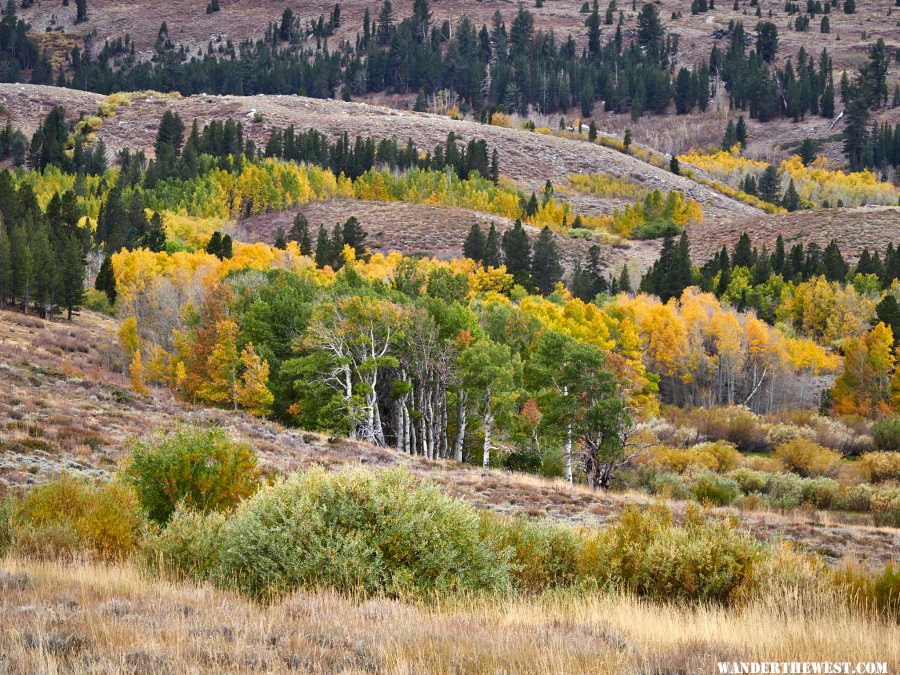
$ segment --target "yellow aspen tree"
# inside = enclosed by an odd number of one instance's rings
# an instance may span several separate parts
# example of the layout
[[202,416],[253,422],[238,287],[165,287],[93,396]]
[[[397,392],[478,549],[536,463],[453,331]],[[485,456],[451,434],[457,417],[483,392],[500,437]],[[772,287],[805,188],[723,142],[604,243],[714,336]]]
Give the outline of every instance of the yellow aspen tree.
[[253,344],[249,343],[241,352],[241,360],[244,370],[240,383],[236,386],[235,397],[236,403],[256,416],[264,418],[270,411],[275,398],[268,388],[269,368],[269,363],[258,355]]
[[145,383],[145,376],[140,349],[137,349],[133,352],[133,356],[129,368],[129,373],[131,385],[134,392],[141,395],[148,395],[149,391]]
[[222,319],[215,324],[215,341],[206,363],[206,376],[197,391],[198,397],[206,401],[219,404],[232,404],[237,405],[235,397],[238,365],[240,361],[237,349],[238,326],[232,319]]

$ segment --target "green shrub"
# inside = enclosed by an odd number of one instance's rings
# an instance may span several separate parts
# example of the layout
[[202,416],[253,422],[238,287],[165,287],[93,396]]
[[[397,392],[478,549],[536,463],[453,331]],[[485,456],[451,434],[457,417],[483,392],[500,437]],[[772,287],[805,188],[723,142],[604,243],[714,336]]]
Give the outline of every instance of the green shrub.
[[583,542],[573,528],[555,523],[530,521],[524,518],[512,518],[486,513],[482,516],[483,535],[495,550],[505,551],[510,560],[510,571],[515,589],[536,593],[554,587],[566,586],[575,582],[578,574],[578,562]]
[[479,513],[463,502],[450,497],[431,485],[418,485],[405,470],[374,473],[357,470],[331,474],[313,468],[266,488],[241,504],[223,527],[220,574],[250,596],[259,597],[303,587],[320,586],[339,590],[394,596],[424,596],[443,592],[500,591],[510,587],[509,561],[481,538]]
[[729,478],[735,481],[743,494],[748,495],[756,493],[762,494],[766,494],[768,490],[771,474],[746,468],[739,468],[727,474]]
[[867,485],[855,485],[846,488],[840,492],[833,506],[834,509],[862,512],[868,512],[870,509],[870,502],[873,490],[871,486]]
[[873,424],[871,430],[875,446],[878,450],[887,451],[900,451],[900,418],[895,417],[878,421]]
[[0,499],[0,558],[4,555],[9,548],[12,542],[13,530],[12,517],[13,519],[13,503],[11,499],[5,497]]
[[860,606],[866,609],[873,609],[885,616],[896,621],[900,621],[900,567],[892,563],[888,563],[880,572],[874,575],[856,566],[849,566],[835,572],[834,578],[836,586],[844,591],[845,595],[852,606]]
[[15,504],[12,516],[12,543],[14,548],[24,555],[47,558],[60,556],[77,551],[87,551],[105,558],[121,558],[136,548],[144,523],[134,491],[127,485],[116,482],[93,484],[64,474],[53,481],[34,488]]
[[728,603],[747,597],[759,585],[758,564],[765,559],[767,548],[752,537],[739,533],[734,520],[712,520],[702,517],[696,509],[689,509],[683,526],[673,525],[671,512],[663,507],[644,508],[628,507],[615,525],[589,539],[585,546],[581,564],[582,574],[594,578],[600,584],[629,590],[648,597],[667,600],[678,599]]
[[803,495],[803,479],[795,474],[785,473],[787,474],[773,474],[770,480],[768,492],[772,506],[781,509],[792,509],[798,507],[802,501]]
[[126,478],[135,488],[141,504],[151,519],[159,523],[166,523],[180,503],[186,508],[204,512],[232,508],[257,490],[259,478],[255,453],[249,445],[236,443],[221,429],[202,431],[181,428],[168,435],[153,437],[149,441],[137,444],[125,471]]
[[840,489],[840,485],[833,479],[821,477],[804,481],[802,485],[802,501],[812,505],[820,509],[827,509],[831,508],[833,504],[837,502]]
[[188,578],[196,580],[205,580],[213,578],[219,563],[221,551],[221,531],[226,519],[225,515],[220,512],[202,513],[178,508],[164,528],[152,534],[141,547],[141,552],[145,562],[150,568],[177,579]]
[[698,502],[722,506],[731,504],[739,494],[737,483],[733,480],[719,476],[711,471],[703,471],[695,477],[691,485],[691,494]]
[[683,477],[676,475],[665,473],[661,473],[656,476],[652,483],[651,488],[652,493],[669,499],[675,499],[686,500],[691,497],[691,492],[690,488]]
[[776,448],[775,455],[788,469],[802,476],[819,476],[823,475],[835,466],[840,460],[842,456],[838,452],[824,447],[808,439],[797,437],[783,443]]

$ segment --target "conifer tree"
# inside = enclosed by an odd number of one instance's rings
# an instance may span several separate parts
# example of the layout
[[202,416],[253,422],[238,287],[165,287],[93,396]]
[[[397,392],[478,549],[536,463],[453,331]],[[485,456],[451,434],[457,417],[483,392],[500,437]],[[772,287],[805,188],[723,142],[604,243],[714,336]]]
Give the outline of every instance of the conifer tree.
[[531,270],[532,277],[537,290],[544,295],[549,294],[554,288],[557,282],[561,280],[563,275],[563,269],[559,259],[559,251],[554,235],[546,225],[542,230],[535,244]]
[[83,305],[85,298],[86,263],[81,245],[75,237],[70,236],[62,252],[60,275],[61,286],[60,301],[67,312],[67,317],[70,322],[74,313]]
[[316,263],[318,267],[322,268],[331,265],[333,256],[330,239],[324,225],[320,225],[318,233],[317,243],[315,253]]
[[116,282],[111,257],[112,256],[106,255],[103,260],[99,271],[95,280],[95,289],[105,293],[110,306],[114,305],[117,295]]
[[465,257],[480,263],[484,259],[485,247],[485,239],[484,234],[478,222],[474,222],[467,235],[463,245],[463,254]]
[[502,247],[504,260],[508,272],[513,275],[515,282],[527,288],[531,286],[530,272],[531,266],[531,248],[529,238],[523,227],[521,220],[516,219],[513,229],[505,231],[502,238]]
[[295,217],[291,228],[288,233],[287,240],[297,242],[302,255],[312,255],[312,243],[307,218],[302,214],[298,213]]
[[485,268],[497,268],[503,263],[502,254],[501,239],[493,222],[489,229],[488,234],[485,240],[484,253],[482,261]]

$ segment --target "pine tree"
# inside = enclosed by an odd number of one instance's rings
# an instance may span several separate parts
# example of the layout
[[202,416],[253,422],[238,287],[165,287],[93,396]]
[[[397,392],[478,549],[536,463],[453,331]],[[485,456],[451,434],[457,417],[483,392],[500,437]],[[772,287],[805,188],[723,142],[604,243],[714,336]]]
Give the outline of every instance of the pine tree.
[[73,234],[68,240],[62,253],[60,281],[61,279],[61,289],[60,300],[62,305],[66,308],[68,321],[72,321],[73,314],[83,305],[85,298],[86,263],[81,245]]
[[233,242],[231,237],[227,234],[222,236],[221,245],[221,253],[220,257],[223,259],[228,259],[232,258],[233,254]]
[[780,196],[780,178],[778,174],[778,170],[775,166],[769,165],[762,173],[757,184],[757,189],[760,199],[774,204],[778,203]]
[[814,142],[808,137],[805,137],[798,149],[798,154],[804,166],[808,166],[815,160],[816,154],[816,147]]
[[721,146],[724,151],[730,151],[733,146],[737,143],[737,137],[734,122],[730,119],[727,124],[722,144]]
[[312,255],[312,244],[307,218],[302,214],[298,213],[295,217],[291,228],[287,235],[288,241],[293,241],[298,243],[299,250],[302,255]]
[[485,236],[479,225],[476,221],[472,226],[463,244],[463,256],[480,263],[484,259],[485,247]]
[[343,250],[343,246],[347,245],[351,246],[359,257],[365,253],[365,241],[367,237],[367,233],[362,227],[356,217],[351,216],[345,222],[342,228],[341,236],[342,240],[340,250]]
[[344,246],[343,229],[340,223],[336,223],[332,230],[329,247],[331,254],[331,265],[335,270],[339,269],[343,266],[344,262],[343,252]]
[[773,252],[771,266],[774,273],[784,275],[786,260],[784,242],[782,235],[780,234],[776,238],[775,248]]
[[561,280],[563,275],[563,270],[559,257],[559,251],[554,234],[545,226],[542,230],[535,244],[531,268],[531,274],[535,285],[541,294],[546,295],[552,292],[557,282]]
[[0,308],[4,307],[8,298],[12,295],[12,278],[13,274],[11,252],[11,243],[4,223],[2,217],[0,217]]
[[793,179],[791,179],[787,189],[781,201],[783,207],[790,212],[796,211],[800,205],[800,197],[796,190]]
[[663,50],[664,30],[659,16],[659,12],[656,6],[652,3],[648,3],[643,5],[638,16],[637,23],[637,43],[646,48],[649,56],[654,60],[658,60],[662,55]]
[[158,212],[154,212],[145,231],[139,237],[136,242],[136,246],[142,248],[146,248],[157,253],[166,249],[166,236],[162,218]]
[[735,128],[735,134],[736,142],[740,143],[741,147],[746,148],[748,139],[746,122],[743,115],[740,115]]
[[482,261],[485,268],[498,268],[502,263],[502,254],[501,239],[499,234],[496,229],[495,225],[492,223],[489,229],[488,234],[485,240],[484,253]]
[[273,247],[284,251],[287,247],[287,242],[285,233],[283,227],[278,227],[276,230],[274,239],[273,243]]
[[837,244],[836,240],[832,239],[822,254],[822,268],[826,278],[830,281],[840,282],[844,281],[847,275],[849,267],[844,260]]
[[680,165],[677,156],[673,153],[670,160],[669,167],[670,172],[676,175],[680,175]]
[[88,17],[87,8],[87,0],[76,0],[76,16],[75,23],[81,23],[87,21]]
[[505,264],[509,273],[513,275],[515,282],[529,289],[531,285],[530,273],[531,265],[531,248],[529,238],[523,227],[521,220],[516,219],[513,229],[505,231],[502,238],[502,247]]
[[222,234],[218,231],[214,231],[210,237],[205,248],[206,253],[217,256],[221,258],[222,248]]
[[107,255],[103,260],[99,271],[95,280],[95,289],[104,292],[110,305],[114,305],[117,295],[116,282],[112,263],[111,256]]
[[618,291],[629,294],[633,292],[630,274],[627,264],[624,264],[618,279]]
[[894,341],[893,345],[895,350],[900,346],[900,305],[894,295],[887,293],[875,308],[875,317],[872,321],[872,326],[876,325],[880,322],[891,328],[894,337]]
[[326,229],[323,224],[319,228],[315,256],[317,266],[321,268],[332,265],[334,255],[331,246],[331,242]]

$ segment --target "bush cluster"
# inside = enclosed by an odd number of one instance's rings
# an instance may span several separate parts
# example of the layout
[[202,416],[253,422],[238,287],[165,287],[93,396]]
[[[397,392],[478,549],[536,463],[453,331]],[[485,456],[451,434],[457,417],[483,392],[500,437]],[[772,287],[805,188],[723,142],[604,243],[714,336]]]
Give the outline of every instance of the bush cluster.
[[[227,479],[249,496],[238,498],[238,489],[208,492],[229,495],[229,500],[204,497],[223,472],[183,474],[181,462],[199,455],[213,457],[209,464],[215,466],[221,457],[252,450],[230,442],[222,433],[181,431],[139,446],[144,467],[170,466],[159,458],[177,458],[173,472],[129,469],[129,482],[94,483],[65,475],[20,497],[0,500],[0,550],[41,558],[65,556],[82,552],[113,560],[137,552],[149,568],[175,578],[211,582],[261,600],[303,588],[325,587],[357,595],[420,599],[463,594],[539,593],[559,588],[624,590],[651,599],[732,604],[775,588],[774,584],[800,584],[811,579],[837,590],[853,602],[897,616],[899,573],[891,566],[873,577],[850,567],[835,573],[813,565],[787,548],[764,543],[739,530],[736,519],[712,519],[690,505],[679,525],[666,507],[629,508],[605,530],[591,530],[482,512],[430,485],[418,483],[406,470],[372,472],[356,469],[333,474],[317,468],[296,474],[249,494],[258,482],[255,461],[237,462]],[[859,486],[846,490],[831,478],[766,473],[747,468],[730,468],[733,448],[727,444],[703,449],[716,459],[720,474],[706,467],[690,467],[682,476],[664,472],[659,466],[643,465],[637,472],[659,489],[720,505],[740,499],[765,499],[779,505],[812,504],[820,508],[870,508],[879,523],[900,525],[900,489]],[[177,476],[178,491],[166,490],[157,502],[140,500],[139,494],[152,494],[150,482],[169,475]],[[157,522],[151,507],[174,504]],[[205,454],[196,447],[223,450]],[[241,499],[233,511],[224,508]]]
[[255,453],[250,446],[233,442],[222,429],[200,431],[182,427],[168,434],[157,436],[135,445],[131,458],[124,472],[126,479],[134,488],[142,506],[153,521],[161,524],[167,522],[180,504],[191,510],[207,511],[233,508],[242,500],[255,492],[258,486],[259,478]]
[[144,526],[135,492],[128,485],[118,482],[94,483],[80,480],[65,474],[56,479],[33,489],[20,500],[9,503],[0,509],[0,548],[5,540],[8,546],[18,553],[40,558],[53,558],[81,552],[98,555],[104,558],[121,558],[134,551]]

